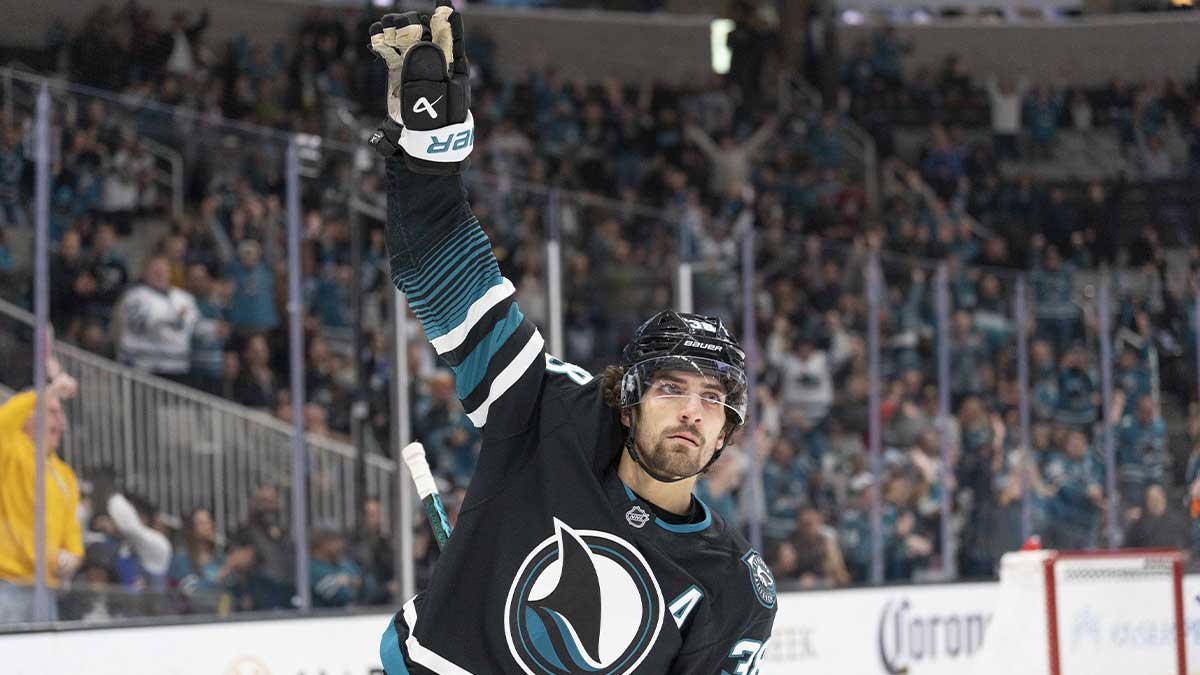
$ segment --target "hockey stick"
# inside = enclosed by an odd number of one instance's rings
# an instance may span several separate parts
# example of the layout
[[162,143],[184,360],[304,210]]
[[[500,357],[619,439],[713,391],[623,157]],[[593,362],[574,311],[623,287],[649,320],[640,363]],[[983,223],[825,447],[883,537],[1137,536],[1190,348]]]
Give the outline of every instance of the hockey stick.
[[402,450],[402,455],[424,506],[425,512],[434,534],[439,550],[443,548],[451,532],[451,527],[429,466],[423,445],[419,442],[412,442]]

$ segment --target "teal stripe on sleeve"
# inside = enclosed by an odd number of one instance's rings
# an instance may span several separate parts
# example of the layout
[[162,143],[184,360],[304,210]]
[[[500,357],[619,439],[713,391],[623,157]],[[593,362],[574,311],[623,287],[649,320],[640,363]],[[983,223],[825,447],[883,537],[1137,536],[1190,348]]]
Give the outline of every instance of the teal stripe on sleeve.
[[512,335],[520,327],[524,317],[517,304],[513,303],[504,319],[498,322],[491,332],[481,340],[458,367],[454,369],[457,393],[461,400],[465,400],[480,384],[486,374],[490,362],[495,353],[500,350]]
[[[431,262],[427,265],[419,268],[419,276],[413,283],[407,284],[406,290],[410,293],[420,295],[425,295],[438,290],[436,284],[440,285],[461,271],[462,266],[470,261],[491,250],[490,244],[480,230],[477,238],[464,239],[456,249],[448,252],[445,256]],[[496,264],[494,259],[483,264],[492,266]]]
[[494,286],[502,283],[502,278],[496,268],[478,270],[464,281],[462,289],[439,298],[427,299],[410,299],[414,312],[425,326],[427,337],[431,340],[450,332],[464,321],[471,305]]
[[414,257],[393,256],[392,269],[398,271],[393,280],[407,294],[409,303],[424,329],[427,337],[432,340],[443,336],[463,324],[472,304],[492,287],[502,282],[498,264],[491,252],[491,243],[473,216],[453,229],[445,238],[432,242]]
[[386,675],[410,675],[400,649],[398,635],[395,626],[395,617],[389,620],[388,626],[381,639],[380,648],[380,656]]

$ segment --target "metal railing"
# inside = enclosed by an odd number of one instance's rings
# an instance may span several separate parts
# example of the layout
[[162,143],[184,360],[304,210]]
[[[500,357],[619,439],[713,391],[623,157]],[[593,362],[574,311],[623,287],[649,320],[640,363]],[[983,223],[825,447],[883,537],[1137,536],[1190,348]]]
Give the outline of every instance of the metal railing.
[[15,120],[15,112],[16,108],[15,97],[17,91],[14,85],[14,74],[18,69],[33,73],[33,69],[20,62],[11,62],[0,68],[0,93],[3,97],[3,106],[2,111],[4,124],[11,127]]
[[[27,113],[32,116],[35,94],[32,86],[44,79],[50,83],[50,91],[55,104],[63,106],[64,120],[76,120],[78,116],[78,94],[72,92],[66,79],[40,76],[35,69],[19,62],[11,62],[0,68],[0,90],[3,96],[3,122],[12,126],[16,121],[18,112]],[[183,215],[184,203],[184,160],[180,152],[143,134],[139,134],[139,139],[149,155],[155,160],[151,178],[156,187],[170,193],[171,217],[178,218]],[[26,95],[22,96],[22,84],[26,86]]]
[[[880,168],[875,141],[867,132],[854,121],[848,118],[839,119],[837,131],[845,139],[844,149],[861,168],[862,179],[868,208],[872,213],[878,213],[881,205],[880,196]],[[796,102],[819,113],[824,107],[823,95],[810,83],[797,73],[785,71],[780,73],[778,83],[780,110],[790,111]]]
[[[933,203],[942,201],[924,180],[918,172],[897,157],[889,157],[882,162],[882,179],[885,190],[890,193],[895,192],[914,192],[929,202]],[[968,225],[975,234],[982,237],[992,237],[996,234],[967,213],[958,214],[959,219]]]
[[[143,496],[167,513],[182,516],[199,507],[211,510],[218,533],[226,531],[247,519],[255,487],[268,483],[276,486],[285,501],[290,497],[291,455],[291,426],[265,412],[249,409],[231,402],[108,360],[59,341],[53,349],[64,369],[79,381],[79,394],[64,405],[69,425],[59,454],[84,478],[101,467],[112,467],[123,490]],[[354,477],[355,450],[350,444],[308,433],[306,438],[310,525],[347,531],[355,526],[358,500]],[[389,529],[396,497],[394,462],[382,456],[366,455],[367,492],[381,500],[385,529]],[[28,363],[33,348],[28,336],[6,328],[0,348],[0,358]],[[2,300],[0,310],[6,325],[33,328],[33,314]],[[280,513],[286,520],[290,511],[284,508]]]
[[[36,96],[32,89],[24,90],[18,86],[18,82],[27,83],[39,79],[35,69],[20,61],[11,61],[0,68],[0,90],[3,96],[3,122],[9,126],[14,126],[17,120],[16,114],[18,110],[27,110],[32,117]],[[73,120],[77,118],[78,105],[74,98],[68,95],[64,80],[50,80],[49,93],[55,104],[63,107],[64,119]]]
[[[182,217],[184,208],[184,166],[183,157],[180,152],[143,135],[140,139],[147,151],[155,160],[154,167],[151,177],[155,184],[169,191],[171,196],[171,215],[177,219]],[[164,164],[168,169],[163,169]]]

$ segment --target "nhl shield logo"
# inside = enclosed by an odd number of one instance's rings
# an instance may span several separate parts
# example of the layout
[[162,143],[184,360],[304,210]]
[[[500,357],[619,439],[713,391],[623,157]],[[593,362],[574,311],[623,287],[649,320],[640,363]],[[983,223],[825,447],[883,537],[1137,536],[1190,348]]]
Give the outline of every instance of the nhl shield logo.
[[637,505],[635,505],[626,512],[625,517],[627,521],[632,527],[640,529],[644,527],[650,520],[650,515],[644,509]]
[[748,567],[751,583],[756,596],[764,607],[771,608],[775,606],[777,597],[775,581],[768,567],[760,554],[752,548],[740,559]]

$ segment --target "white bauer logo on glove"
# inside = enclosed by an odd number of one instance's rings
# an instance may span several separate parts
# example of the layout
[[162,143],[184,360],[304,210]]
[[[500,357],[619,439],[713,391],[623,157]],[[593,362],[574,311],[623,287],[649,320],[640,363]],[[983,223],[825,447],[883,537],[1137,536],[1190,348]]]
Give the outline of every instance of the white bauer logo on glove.
[[413,108],[413,113],[419,113],[424,112],[429,114],[432,119],[437,119],[438,115],[434,107],[434,106],[445,97],[440,97],[431,104],[425,97],[421,97],[416,103]]

